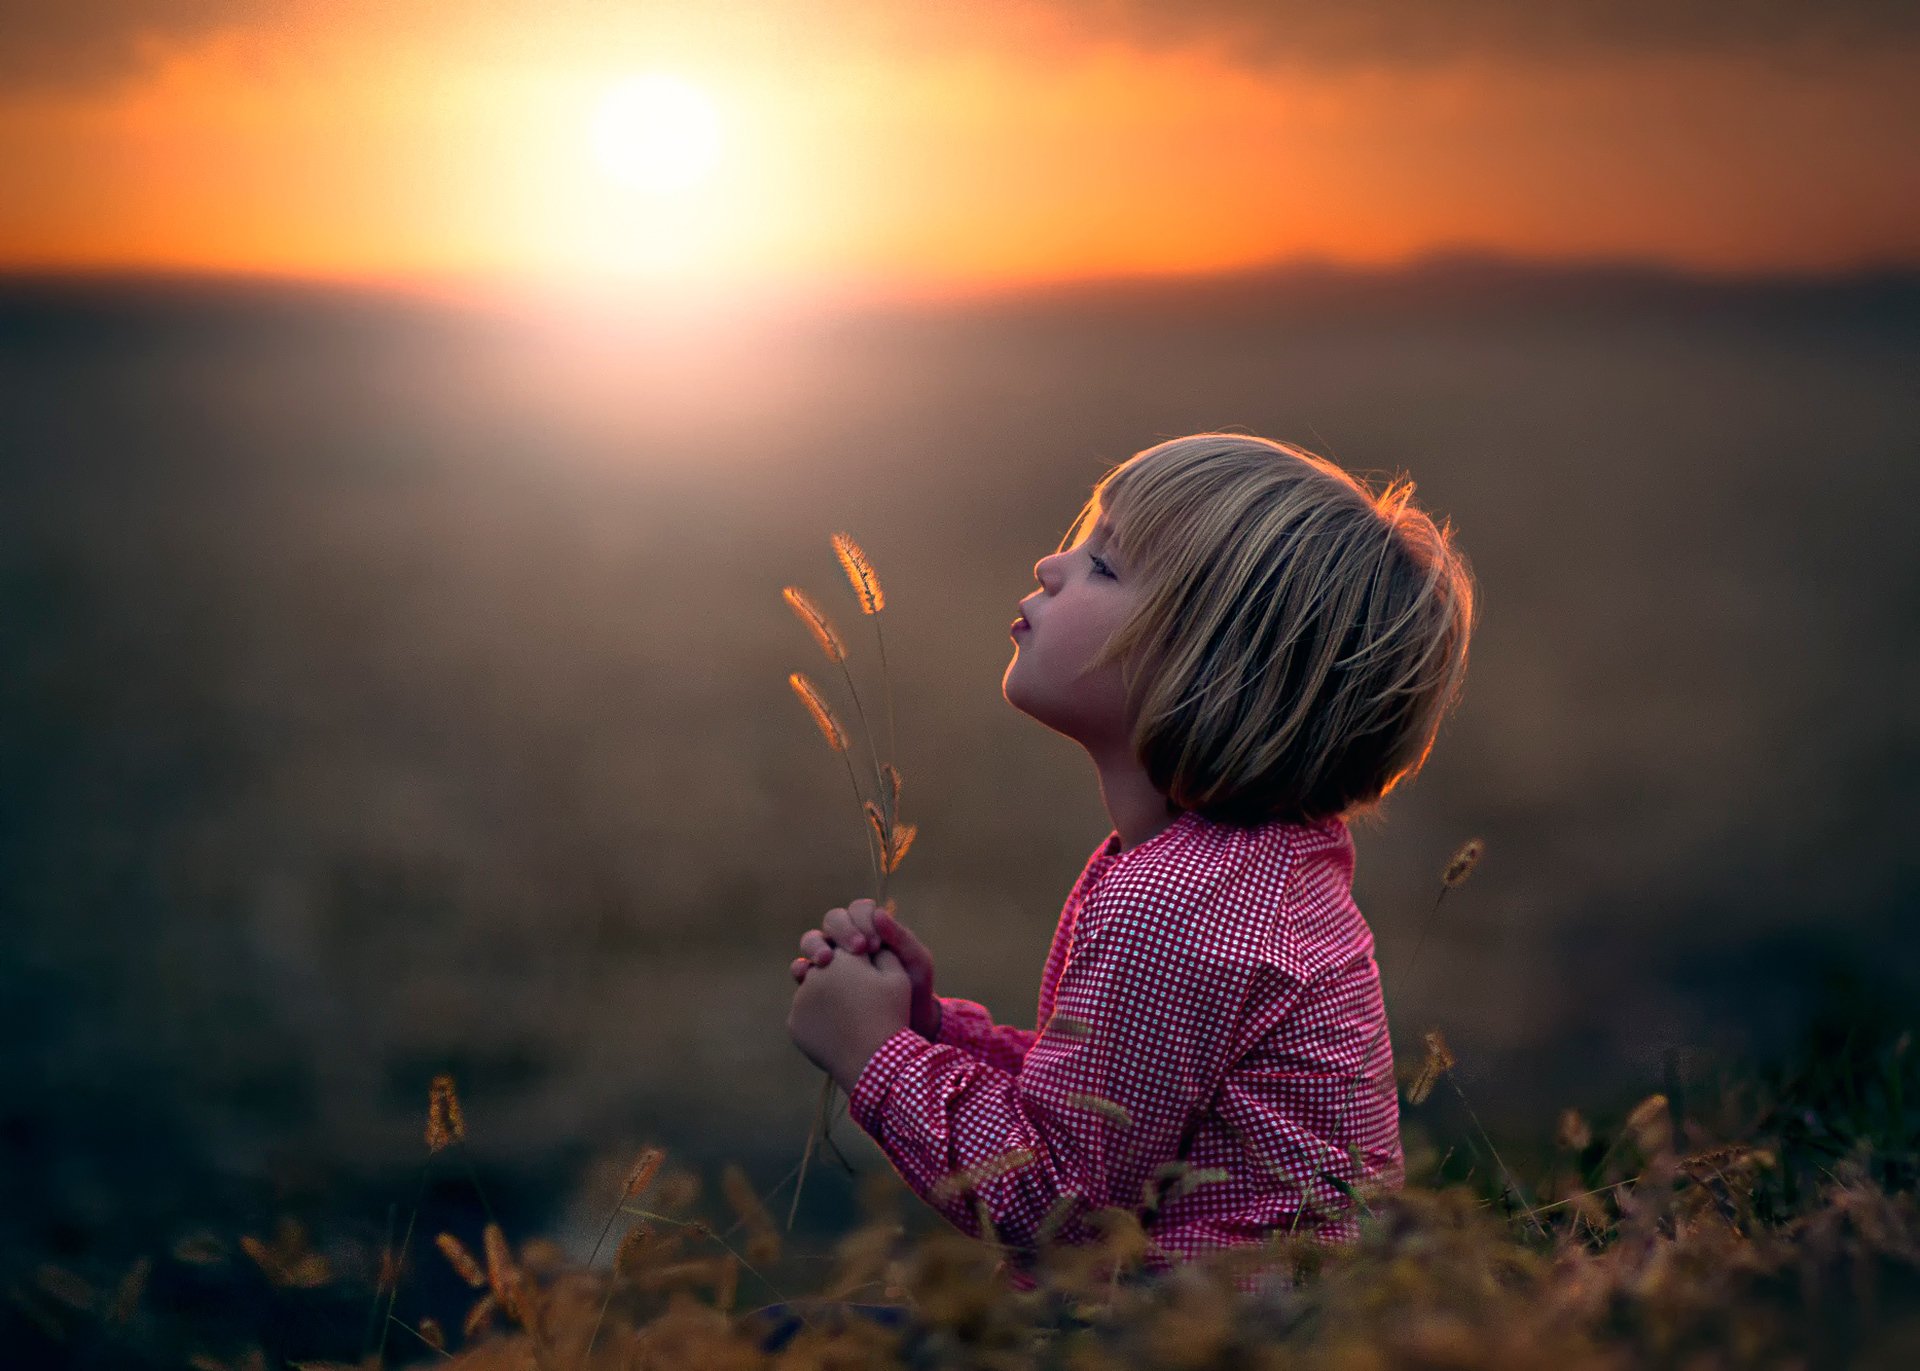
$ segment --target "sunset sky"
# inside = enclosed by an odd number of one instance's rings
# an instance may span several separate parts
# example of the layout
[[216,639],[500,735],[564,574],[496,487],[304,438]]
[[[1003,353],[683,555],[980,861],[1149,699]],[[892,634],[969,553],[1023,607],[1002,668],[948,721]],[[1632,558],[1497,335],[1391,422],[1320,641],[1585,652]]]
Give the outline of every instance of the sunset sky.
[[[1716,272],[1906,264],[1920,260],[1919,9],[1874,3],[1756,4],[1375,0],[1359,4],[1097,0],[921,6],[865,0],[764,0],[729,6],[463,0],[0,4],[0,268],[144,267],[368,278],[670,279],[721,286],[788,280],[928,291],[1059,278],[1203,270],[1309,256],[1356,264],[1395,263],[1437,248],[1480,248],[1535,259],[1631,256]],[[677,190],[634,187],[613,175],[594,128],[608,91],[646,72],[673,75],[708,100],[717,140],[709,173]]]

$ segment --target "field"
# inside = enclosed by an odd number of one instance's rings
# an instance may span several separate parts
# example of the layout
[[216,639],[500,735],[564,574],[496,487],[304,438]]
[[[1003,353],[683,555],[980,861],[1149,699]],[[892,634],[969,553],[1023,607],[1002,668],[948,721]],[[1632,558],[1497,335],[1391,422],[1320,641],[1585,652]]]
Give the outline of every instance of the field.
[[[750,1256],[721,1179],[729,1163],[782,1221],[820,1081],[782,1032],[797,936],[868,884],[859,819],[785,678],[818,660],[779,587],[846,599],[827,536],[854,532],[885,574],[905,814],[919,837],[896,882],[900,913],[940,956],[940,987],[1022,1022],[1066,885],[1109,827],[1083,756],[999,698],[1007,620],[1095,478],[1161,436],[1232,427],[1302,443],[1364,473],[1411,472],[1426,507],[1453,518],[1486,596],[1464,704],[1385,824],[1357,829],[1356,897],[1376,933],[1397,1052],[1411,1085],[1434,1027],[1459,1060],[1402,1119],[1414,1179],[1403,1201],[1380,1196],[1362,1249],[1302,1286],[1317,1311],[1273,1344],[1361,1365],[1497,1365],[1558,1312],[1604,1347],[1687,1366],[1694,1346],[1812,1366],[1897,1357],[1900,1293],[1911,1277],[1915,943],[1920,573],[1902,489],[1920,433],[1906,394],[1920,347],[1912,279],[1710,282],[1604,265],[1580,272],[1441,258],[1378,278],[1309,271],[988,300],[962,310],[749,320],[563,318],[302,288],[210,283],[8,281],[0,295],[0,879],[0,1100],[0,1320],[21,1361],[86,1365],[354,1361],[388,1328],[387,1360],[438,1355],[377,1312],[380,1254],[417,1214],[393,1316],[437,1320],[459,1352],[471,1290],[428,1243],[447,1230],[477,1250],[490,1216],[543,1288],[603,1296],[607,1209],[642,1147],[664,1149],[666,1194]],[[731,1278],[736,1311],[817,1289],[886,1163],[844,1119],[813,1168],[779,1258],[686,1280],[707,1307]],[[1471,835],[1488,854],[1409,963],[1435,871]],[[469,1132],[420,1170],[428,1082],[456,1080]],[[596,1354],[659,1322],[673,1292],[622,1289]],[[488,1356],[532,1355],[503,1317]],[[1560,1142],[1565,1109],[1592,1121],[1588,1143]],[[894,1198],[909,1235],[933,1237],[911,1199]],[[892,1283],[939,1302],[909,1263]],[[692,1238],[673,1263],[726,1253]]]

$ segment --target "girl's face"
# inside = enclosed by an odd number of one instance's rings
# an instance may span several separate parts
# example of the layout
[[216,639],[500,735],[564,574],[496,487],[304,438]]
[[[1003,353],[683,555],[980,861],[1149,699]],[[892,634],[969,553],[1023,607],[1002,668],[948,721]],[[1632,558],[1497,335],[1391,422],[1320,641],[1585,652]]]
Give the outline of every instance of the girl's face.
[[1089,675],[1085,667],[1134,611],[1140,588],[1112,547],[1114,527],[1104,510],[1092,530],[1070,549],[1042,558],[1034,569],[1043,591],[1020,602],[1026,623],[1012,628],[1017,650],[1003,677],[1003,696],[1017,709],[1095,752],[1127,744],[1129,729],[1120,662],[1112,662]]

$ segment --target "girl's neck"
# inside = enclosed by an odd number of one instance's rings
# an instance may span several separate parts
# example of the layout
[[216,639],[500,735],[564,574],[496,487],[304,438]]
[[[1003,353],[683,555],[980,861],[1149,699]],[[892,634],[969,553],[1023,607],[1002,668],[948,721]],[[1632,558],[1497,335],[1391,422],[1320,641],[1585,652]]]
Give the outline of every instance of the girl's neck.
[[1162,831],[1178,817],[1180,812],[1170,804],[1166,796],[1154,787],[1143,767],[1123,750],[1112,754],[1094,756],[1103,799],[1115,830],[1120,836],[1122,852],[1144,843]]

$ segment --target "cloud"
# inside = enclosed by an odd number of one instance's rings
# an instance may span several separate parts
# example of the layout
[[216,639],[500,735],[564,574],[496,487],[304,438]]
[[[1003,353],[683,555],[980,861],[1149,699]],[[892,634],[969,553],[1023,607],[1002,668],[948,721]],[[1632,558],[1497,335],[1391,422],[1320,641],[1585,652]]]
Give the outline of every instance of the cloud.
[[1920,35],[1920,6],[1901,0],[1528,0],[1287,0],[1046,0],[1091,25],[1121,32],[1145,46],[1199,44],[1241,54],[1251,66],[1281,61],[1329,64],[1439,65],[1471,57],[1558,63],[1638,55],[1781,51],[1834,55],[1912,45]]
[[142,40],[148,38],[180,40],[200,37],[226,25],[245,23],[260,10],[237,0],[41,0],[0,0],[0,87],[6,90],[85,87],[108,84],[136,72],[143,63]]
[[[1920,36],[1920,7],[1907,0],[1452,0],[1440,5],[1430,0],[1033,0],[1008,10],[1050,14],[1070,38],[1123,40],[1147,49],[1200,47],[1255,68],[1281,64],[1422,66],[1479,58],[1559,63],[1647,54],[1770,52],[1832,57],[1912,46]],[[267,28],[305,5],[265,6],[258,0],[0,0],[0,91],[103,86],[138,74],[152,43],[190,43],[224,27]],[[881,33],[909,48],[934,41],[992,40],[991,0],[951,15],[934,6],[912,18],[895,8],[895,0],[762,0],[757,9],[772,23],[845,28],[850,35]],[[575,31],[630,27],[636,16],[626,5],[599,0],[555,10],[544,0],[421,0],[407,27],[488,25],[509,18],[526,26],[555,22]],[[734,9],[728,22],[751,22],[751,10]],[[364,7],[350,4],[335,10],[360,17]],[[699,10],[693,6],[684,22],[697,26]]]

